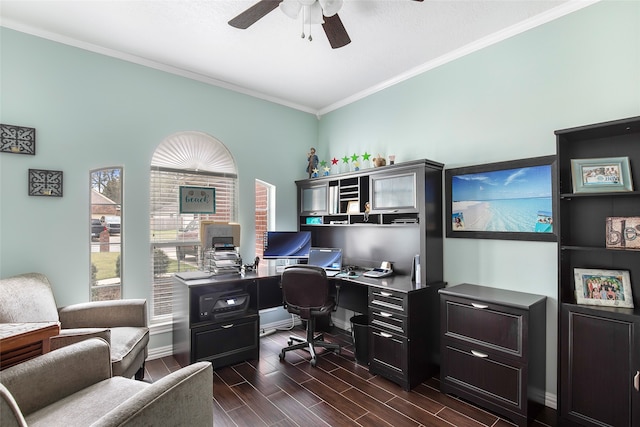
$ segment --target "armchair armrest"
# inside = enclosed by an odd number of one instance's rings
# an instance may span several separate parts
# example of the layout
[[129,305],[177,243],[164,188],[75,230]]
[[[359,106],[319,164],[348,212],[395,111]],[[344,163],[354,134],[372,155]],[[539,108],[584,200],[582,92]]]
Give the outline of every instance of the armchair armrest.
[[52,337],[50,339],[51,350],[55,350],[90,338],[101,338],[106,341],[110,346],[111,342],[111,330],[107,328],[80,328],[76,329],[61,329],[60,334]]
[[104,328],[130,326],[131,327],[147,327],[147,317],[146,300],[142,299],[123,299],[125,300],[103,301],[99,301],[75,304],[60,308],[58,312],[61,324],[63,329],[72,328]]
[[28,415],[78,391],[112,376],[109,345],[103,340],[98,338],[92,338],[45,354],[1,371],[0,376],[1,382],[10,392],[24,416]]
[[191,427],[211,427],[213,423],[212,395],[213,391],[213,369],[210,362],[197,362],[172,373],[145,388],[93,423],[92,427],[132,426],[145,425],[153,426],[158,425],[187,425]]

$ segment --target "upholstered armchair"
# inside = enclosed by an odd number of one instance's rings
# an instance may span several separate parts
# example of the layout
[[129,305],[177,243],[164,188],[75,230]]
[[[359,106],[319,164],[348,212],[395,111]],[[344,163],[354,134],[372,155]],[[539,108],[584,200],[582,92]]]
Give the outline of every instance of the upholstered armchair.
[[103,339],[91,338],[37,357],[0,371],[0,426],[5,427],[17,427],[62,426],[66,427],[169,426],[211,427],[213,423],[213,370],[210,362],[198,362],[177,370],[153,383],[149,383],[112,375],[109,346]]
[[49,281],[45,275],[37,273],[28,273],[0,280],[0,323],[45,322],[60,322],[61,334],[51,338],[51,351],[91,337],[103,338],[110,346],[113,375],[139,379],[144,378],[144,364],[148,353],[147,346],[149,338],[146,303],[145,299],[131,299],[82,303],[58,308]]

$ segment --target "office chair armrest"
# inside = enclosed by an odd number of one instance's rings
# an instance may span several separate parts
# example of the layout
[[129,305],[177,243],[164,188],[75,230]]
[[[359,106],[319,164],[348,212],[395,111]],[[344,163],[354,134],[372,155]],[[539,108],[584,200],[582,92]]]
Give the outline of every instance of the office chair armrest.
[[335,298],[335,302],[334,307],[332,311],[336,312],[339,304],[340,283],[335,283],[336,293]]

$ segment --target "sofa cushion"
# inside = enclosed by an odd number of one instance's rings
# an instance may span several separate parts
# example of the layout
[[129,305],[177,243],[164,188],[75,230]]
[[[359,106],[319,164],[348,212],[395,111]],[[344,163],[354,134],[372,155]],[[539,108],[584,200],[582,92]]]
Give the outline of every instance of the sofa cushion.
[[116,327],[111,329],[111,360],[113,368],[113,375],[123,375],[134,362],[139,354],[143,354],[146,359],[146,349],[149,339],[149,332],[147,327]]
[[64,427],[80,426],[87,427],[143,389],[151,385],[142,381],[134,381],[120,377],[112,377],[92,385],[31,414],[26,417],[27,424],[31,427],[53,427],[57,426]]

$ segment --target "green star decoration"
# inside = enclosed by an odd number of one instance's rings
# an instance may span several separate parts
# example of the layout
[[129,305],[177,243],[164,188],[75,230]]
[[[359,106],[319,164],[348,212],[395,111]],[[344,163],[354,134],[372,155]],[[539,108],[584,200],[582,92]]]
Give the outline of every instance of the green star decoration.
[[362,160],[364,161],[369,160],[369,159],[371,155],[372,154],[370,154],[365,151],[364,155],[363,153],[362,156]]
[[320,165],[321,167],[325,167],[327,163],[326,160],[322,160],[320,163]]
[[349,161],[349,157],[345,155],[342,159],[344,163],[348,163]]
[[359,157],[358,155],[354,153],[351,157],[352,162],[356,162],[357,161]]

